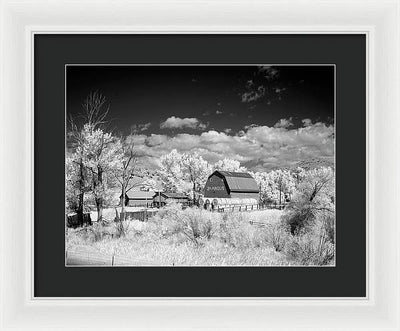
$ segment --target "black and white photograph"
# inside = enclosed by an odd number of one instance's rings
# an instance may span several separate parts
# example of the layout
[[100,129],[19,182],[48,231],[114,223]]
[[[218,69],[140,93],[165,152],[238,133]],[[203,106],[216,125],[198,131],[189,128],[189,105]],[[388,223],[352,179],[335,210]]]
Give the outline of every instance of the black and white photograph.
[[335,266],[336,240],[335,183],[335,64],[290,64],[186,65],[111,65],[67,64],[65,68],[66,123],[65,140],[65,265],[73,267],[99,266],[214,267]]

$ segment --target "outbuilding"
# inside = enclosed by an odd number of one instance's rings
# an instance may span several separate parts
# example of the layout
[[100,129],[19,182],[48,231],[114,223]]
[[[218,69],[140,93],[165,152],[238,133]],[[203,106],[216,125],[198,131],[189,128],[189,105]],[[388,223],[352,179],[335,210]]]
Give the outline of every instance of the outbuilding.
[[181,204],[185,206],[189,204],[189,197],[186,195],[182,193],[166,192],[157,192],[157,193],[153,195],[153,205],[156,207],[160,207],[164,206],[169,203],[173,202]]
[[[153,201],[153,197],[155,193],[154,191],[130,190],[132,191],[127,192],[125,198],[125,206],[136,207],[149,207],[152,205]],[[122,196],[122,194],[120,197],[121,201]]]

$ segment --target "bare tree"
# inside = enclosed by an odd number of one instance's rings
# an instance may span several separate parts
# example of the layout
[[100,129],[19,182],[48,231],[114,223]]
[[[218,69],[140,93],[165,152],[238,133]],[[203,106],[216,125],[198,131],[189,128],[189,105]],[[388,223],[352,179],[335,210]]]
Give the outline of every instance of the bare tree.
[[110,104],[106,105],[106,100],[105,96],[101,94],[96,91],[89,93],[82,105],[84,112],[79,115],[84,119],[85,123],[89,125],[93,131],[99,127],[103,127],[107,123],[106,118],[110,108]]

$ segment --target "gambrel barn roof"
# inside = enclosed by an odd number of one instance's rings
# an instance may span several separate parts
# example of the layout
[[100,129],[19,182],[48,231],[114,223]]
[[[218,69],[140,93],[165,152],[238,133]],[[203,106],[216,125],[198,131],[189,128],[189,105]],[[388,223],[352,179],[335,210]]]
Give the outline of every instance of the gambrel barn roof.
[[209,176],[210,177],[216,174],[222,176],[225,180],[227,185],[230,192],[242,192],[255,193],[259,193],[259,189],[257,184],[255,180],[249,173],[240,172],[236,172],[220,171],[218,170]]

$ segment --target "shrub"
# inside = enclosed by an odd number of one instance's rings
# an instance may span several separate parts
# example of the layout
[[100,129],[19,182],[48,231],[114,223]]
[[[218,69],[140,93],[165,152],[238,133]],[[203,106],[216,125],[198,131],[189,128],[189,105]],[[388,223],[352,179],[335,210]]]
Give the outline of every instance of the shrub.
[[325,217],[333,217],[335,208],[334,203],[334,176],[333,169],[329,168],[320,168],[308,172],[306,177],[301,182],[297,188],[292,201],[289,204],[283,217],[284,221],[290,229],[290,232],[295,235],[303,231],[309,231],[315,225],[316,219],[322,216]]
[[321,218],[322,218],[323,228],[329,240],[332,244],[335,244],[335,218],[334,214],[330,214],[326,215],[322,215]]
[[268,242],[272,245],[277,252],[283,251],[285,247],[290,235],[288,230],[286,226],[285,225],[281,223],[277,223],[270,226],[267,230],[267,238]]
[[125,221],[118,220],[114,222],[114,233],[113,233],[116,238],[124,237],[128,234],[129,230],[129,222]]
[[315,211],[312,205],[303,202],[299,202],[293,201],[283,216],[282,219],[284,223],[289,229],[292,235],[296,235],[305,229],[311,228],[314,223],[315,217]]
[[333,260],[334,256],[334,245],[330,242],[317,239],[321,239],[308,233],[300,236],[293,236],[289,243],[288,247],[286,251],[288,256],[297,262],[302,265],[327,265]]
[[88,239],[93,242],[101,241],[104,238],[111,235],[111,234],[108,230],[108,228],[99,222],[97,222],[93,224],[93,225],[86,228],[88,235]]
[[244,213],[236,213],[225,213],[222,218],[219,229],[220,237],[221,241],[232,247],[239,248],[245,248],[252,247],[256,246],[260,244],[256,237],[257,228],[249,223]]
[[175,203],[169,203],[164,207],[160,209],[158,213],[158,217],[161,218],[174,219],[178,214],[178,213],[182,211],[182,208],[181,204]]
[[192,209],[187,209],[177,214],[176,220],[179,225],[178,228],[187,238],[197,246],[199,246],[202,242],[202,241],[211,239],[215,231],[215,227],[211,220],[210,213],[197,208],[190,208]]
[[216,214],[211,215],[211,213],[198,208],[190,208],[183,210],[175,204],[171,204],[170,206],[161,210],[157,215],[152,218],[151,222],[157,229],[160,236],[166,238],[176,235],[180,235],[196,245],[197,246],[202,245],[204,241],[212,238],[216,230],[217,221],[211,221],[218,215]]
[[310,231],[302,231],[296,235],[290,236],[289,243],[287,246],[286,252],[288,256],[300,264],[305,265],[325,265],[329,264],[333,261],[335,253],[333,218],[331,217],[321,217],[316,220],[314,225]]
[[115,209],[114,228],[115,231],[114,234],[117,238],[124,237],[127,235],[129,228],[129,222],[126,222],[128,221],[122,219],[121,214],[118,214],[118,212],[116,208]]

